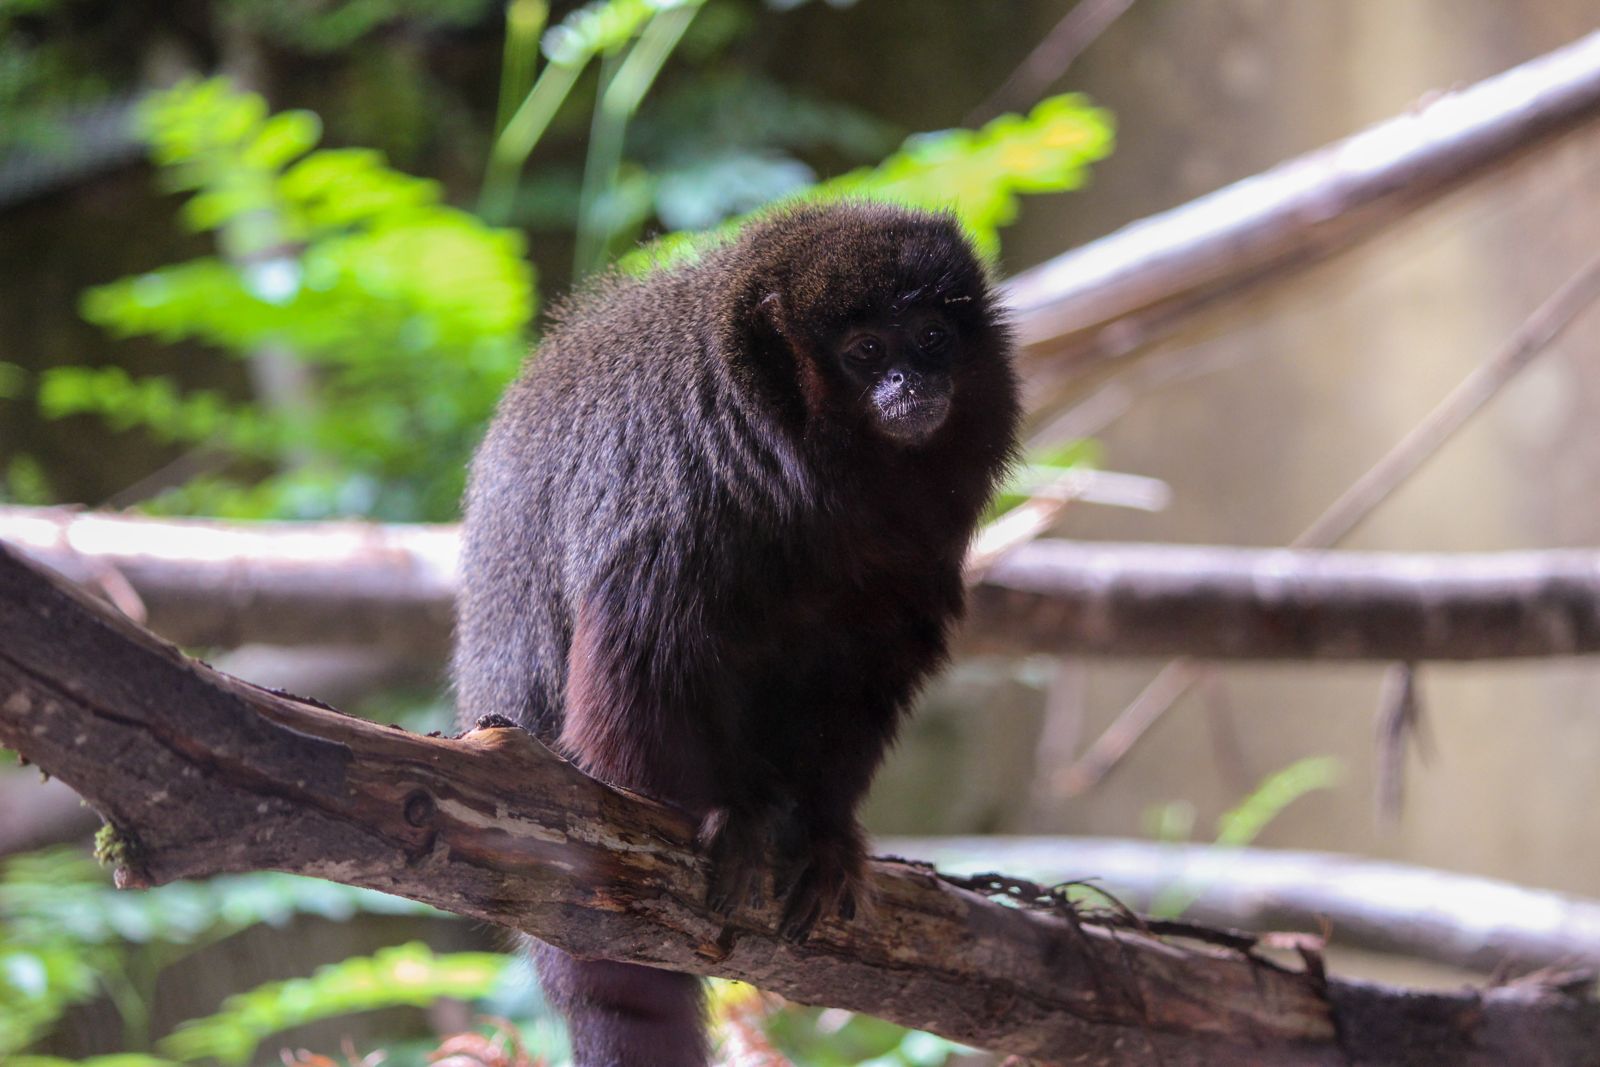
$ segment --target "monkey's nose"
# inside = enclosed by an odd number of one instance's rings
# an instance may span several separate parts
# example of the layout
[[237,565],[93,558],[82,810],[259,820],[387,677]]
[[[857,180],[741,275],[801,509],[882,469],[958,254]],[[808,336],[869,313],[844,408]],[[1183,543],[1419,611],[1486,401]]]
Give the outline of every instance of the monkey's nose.
[[915,394],[923,383],[921,375],[915,371],[892,368],[884,374],[884,383],[897,392],[903,392],[909,394]]

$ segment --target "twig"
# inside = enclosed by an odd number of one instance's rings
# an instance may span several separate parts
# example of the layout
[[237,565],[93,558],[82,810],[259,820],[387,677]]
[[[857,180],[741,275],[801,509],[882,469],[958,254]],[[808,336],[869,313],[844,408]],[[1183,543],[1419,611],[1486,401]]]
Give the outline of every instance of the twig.
[[[1409,478],[1510,381],[1553,342],[1600,296],[1600,256],[1595,256],[1530,315],[1497,354],[1474,371],[1290,544],[1293,549],[1322,549],[1338,543]],[[1192,686],[1198,675],[1190,662],[1179,660],[1169,663],[1066,772],[1062,781],[1076,794],[1098,783]]]
[[1112,23],[1132,6],[1133,0],[1079,0],[992,94],[965,117],[964,126],[976,127],[1004,112],[1023,109],[1035,102]]
[[1214,667],[1207,670],[1202,681],[1202,705],[1210,735],[1213,758],[1225,785],[1231,793],[1240,796],[1248,795],[1261,776],[1259,772],[1253,772],[1242,741],[1227,688]]
[[1392,666],[1385,677],[1379,702],[1376,743],[1377,753],[1377,811],[1380,821],[1391,823],[1397,819],[1403,806],[1405,759],[1409,740],[1416,736],[1420,724],[1421,708],[1416,679],[1416,666],[1412,663],[1399,663]]
[[1482,407],[1565,331],[1600,295],[1600,255],[1589,261],[1525,321],[1499,353],[1471,373],[1440,404],[1290,544],[1297,548],[1322,548],[1335,546],[1476,414]]
[[1203,674],[1199,664],[1187,658],[1179,658],[1168,662],[1111,724],[1072,764],[1057,771],[1057,791],[1067,797],[1079,795],[1096,785],[1166,713],[1180,699],[1187,694]]
[[1069,763],[1077,749],[1085,715],[1085,666],[1076,656],[1057,656],[1047,687],[1040,734],[1037,742],[1033,773],[1030,783],[1026,822],[1032,829],[1047,830],[1054,824],[1059,799],[1054,790],[1052,771]]
[[1058,415],[1054,416],[1030,434],[1030,443],[1039,445],[1095,437],[1152,393],[1175,385],[1238,368],[1268,358],[1265,351],[1227,342],[1224,338],[1224,342],[1152,353],[1113,375]]
[[97,507],[107,510],[116,510],[130,507],[164,490],[184,483],[197,476],[216,472],[227,466],[231,459],[229,455],[210,446],[203,445],[185,451],[167,463],[108,496]]
[[1080,500],[1152,511],[1164,510],[1170,499],[1170,488],[1158,479],[1076,468],[1071,468],[1033,488],[1029,497],[983,527],[975,536],[966,556],[963,574],[968,585],[977,584],[999,559],[1041,536],[1057,521],[1069,503]]

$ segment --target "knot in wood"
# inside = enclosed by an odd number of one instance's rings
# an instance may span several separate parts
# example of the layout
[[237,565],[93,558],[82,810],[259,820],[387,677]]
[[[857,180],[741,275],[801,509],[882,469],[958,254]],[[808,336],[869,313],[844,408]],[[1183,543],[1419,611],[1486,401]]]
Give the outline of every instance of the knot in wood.
[[427,825],[431,820],[435,810],[435,804],[430,794],[423,790],[416,790],[407,797],[404,806],[404,818],[412,826],[421,827]]

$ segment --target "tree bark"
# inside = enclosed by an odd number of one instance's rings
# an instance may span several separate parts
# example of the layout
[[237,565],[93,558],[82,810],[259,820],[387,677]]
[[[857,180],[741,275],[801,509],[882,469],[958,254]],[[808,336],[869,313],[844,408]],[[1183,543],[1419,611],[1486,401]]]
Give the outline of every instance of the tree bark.
[[292,871],[397,893],[476,919],[524,930],[579,955],[623,959],[745,980],[798,1000],[864,1011],[996,1050],[1062,1062],[1151,1065],[1528,1064],[1577,1062],[1600,1043],[1600,1004],[1567,990],[1535,983],[1480,991],[1412,993],[1326,978],[1311,950],[1306,971],[1294,972],[1255,955],[1250,941],[1221,934],[1181,943],[1159,939],[1135,925],[1011,899],[1009,907],[957,887],[923,866],[875,860],[868,876],[875,907],[849,923],[826,919],[802,947],[774,937],[778,909],[767,901],[727,922],[706,914],[692,820],[675,810],[589,779],[516,728],[481,728],[457,740],[416,736],[242,683],[182,655],[114,610],[0,545],[0,740],[78,790],[115,828],[105,847],[125,888],[253,868]]

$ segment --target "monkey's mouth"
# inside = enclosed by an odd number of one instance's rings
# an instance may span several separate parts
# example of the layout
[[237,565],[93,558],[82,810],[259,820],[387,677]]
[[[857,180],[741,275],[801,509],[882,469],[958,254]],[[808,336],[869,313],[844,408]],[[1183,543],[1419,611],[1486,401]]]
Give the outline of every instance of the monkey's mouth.
[[885,403],[879,409],[878,425],[887,437],[901,444],[920,444],[926,442],[942,426],[950,410],[949,396],[902,397]]

